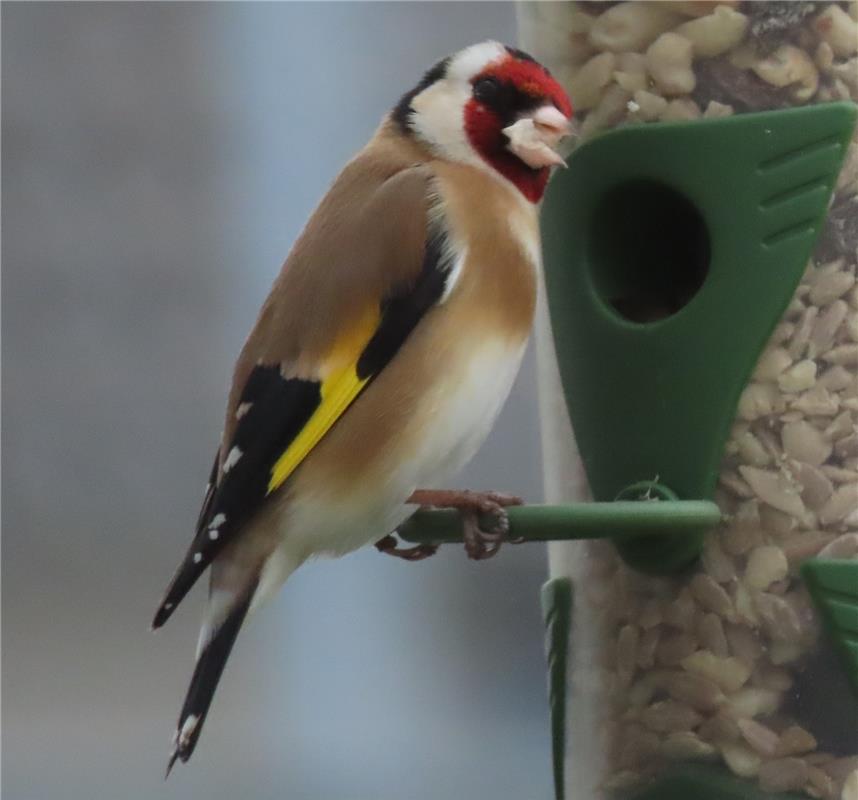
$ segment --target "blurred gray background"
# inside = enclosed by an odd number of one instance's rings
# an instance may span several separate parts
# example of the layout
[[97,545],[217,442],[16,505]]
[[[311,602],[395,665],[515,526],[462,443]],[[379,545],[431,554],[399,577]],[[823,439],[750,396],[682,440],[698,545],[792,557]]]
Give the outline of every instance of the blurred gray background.
[[[542,547],[509,547],[493,562],[472,565],[455,546],[420,564],[406,564],[369,551],[306,566],[243,630],[194,760],[162,783],[172,728],[190,672],[203,593],[198,590],[159,636],[147,630],[156,603],[190,537],[221,419],[231,365],[276,272],[307,216],[344,162],[368,139],[381,117],[437,58],[481,38],[515,41],[513,4],[318,4],[2,4],[2,26],[3,642],[3,797],[12,800],[123,798],[280,798],[316,800],[485,798],[525,800],[550,797],[549,745],[538,590],[546,572]],[[541,491],[533,364],[529,360],[492,438],[458,484],[515,491],[538,501]]]

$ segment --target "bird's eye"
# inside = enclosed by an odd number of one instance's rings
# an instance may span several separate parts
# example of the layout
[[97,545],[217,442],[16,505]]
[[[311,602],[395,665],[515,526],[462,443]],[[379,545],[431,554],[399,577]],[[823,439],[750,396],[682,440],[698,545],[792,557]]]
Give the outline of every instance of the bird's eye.
[[490,77],[486,77],[476,81],[473,86],[473,95],[476,100],[485,103],[490,102],[497,97],[500,89],[500,83],[496,78]]

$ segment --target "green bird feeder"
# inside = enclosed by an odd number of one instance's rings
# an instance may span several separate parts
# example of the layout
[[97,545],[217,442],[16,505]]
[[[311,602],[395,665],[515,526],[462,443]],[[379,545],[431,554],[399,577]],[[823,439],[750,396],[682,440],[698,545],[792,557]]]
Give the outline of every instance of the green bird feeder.
[[[613,531],[613,549],[598,545],[572,555],[579,609],[573,613],[568,577],[551,582],[547,602],[570,608],[548,608],[557,792],[575,783],[575,736],[609,737],[598,752],[599,774],[588,759],[577,769],[591,780],[585,797],[761,800],[775,795],[766,789],[806,790],[815,774],[798,756],[822,746],[846,758],[858,745],[858,679],[858,561],[810,559],[797,571],[805,556],[850,535],[845,512],[856,483],[836,483],[837,446],[825,436],[837,415],[819,417],[817,374],[836,363],[808,357],[818,319],[839,315],[847,301],[808,314],[826,272],[806,272],[857,117],[852,104],[833,104],[694,122],[629,127],[606,133],[579,147],[549,190],[543,217],[546,284],[553,341],[562,390],[590,490],[596,502],[630,497],[648,475],[662,488],[654,506],[667,512],[681,503],[717,503],[720,519],[706,529],[689,525],[656,534]],[[831,636],[834,676],[812,663],[821,646],[815,621],[820,620]],[[804,352],[775,344],[779,324],[793,338],[811,316]],[[567,618],[565,669],[554,640],[559,617]],[[576,646],[609,664],[601,669],[575,652]],[[588,697],[575,687],[596,683]],[[575,719],[577,707],[591,730]]]

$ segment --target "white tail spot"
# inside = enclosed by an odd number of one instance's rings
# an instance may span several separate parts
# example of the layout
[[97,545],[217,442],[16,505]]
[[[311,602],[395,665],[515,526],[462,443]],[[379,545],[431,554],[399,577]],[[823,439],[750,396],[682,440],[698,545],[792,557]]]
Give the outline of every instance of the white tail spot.
[[185,747],[190,743],[190,739],[199,724],[200,719],[199,715],[190,715],[184,722],[178,734],[178,745],[181,749]]

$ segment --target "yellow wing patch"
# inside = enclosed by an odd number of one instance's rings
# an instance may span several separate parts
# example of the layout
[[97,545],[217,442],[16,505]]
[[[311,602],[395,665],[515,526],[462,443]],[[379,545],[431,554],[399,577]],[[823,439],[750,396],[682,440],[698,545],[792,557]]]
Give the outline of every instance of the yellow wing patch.
[[378,326],[381,313],[376,309],[367,312],[350,332],[335,343],[326,362],[327,369],[321,371],[324,376],[320,390],[321,402],[303,428],[273,465],[267,491],[269,495],[282,485],[354,400],[371,377],[359,379],[356,369],[357,360]]

